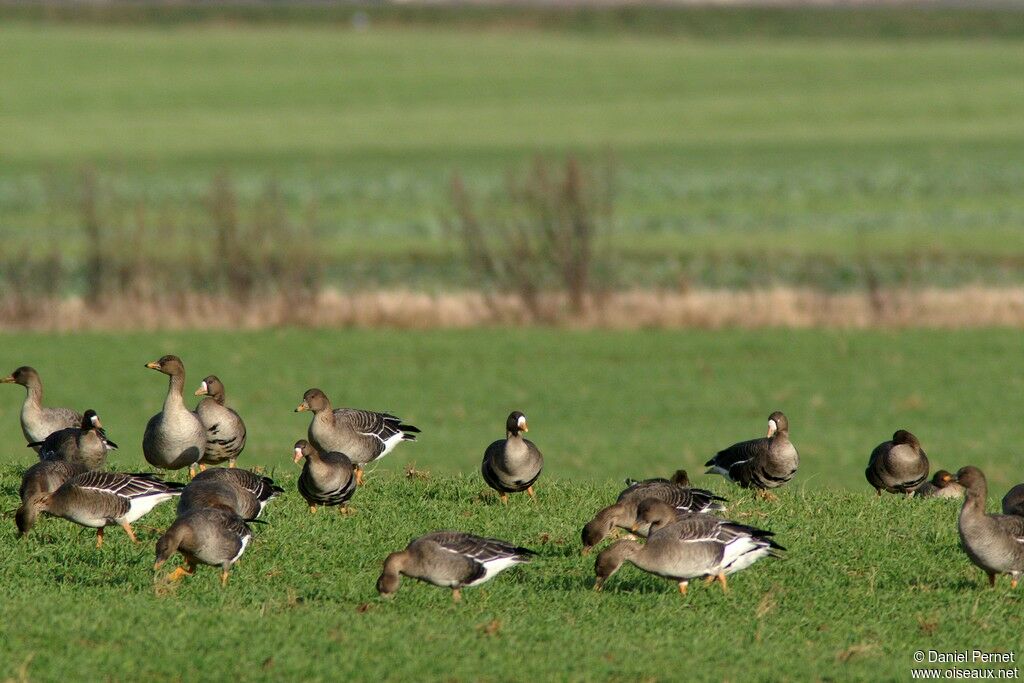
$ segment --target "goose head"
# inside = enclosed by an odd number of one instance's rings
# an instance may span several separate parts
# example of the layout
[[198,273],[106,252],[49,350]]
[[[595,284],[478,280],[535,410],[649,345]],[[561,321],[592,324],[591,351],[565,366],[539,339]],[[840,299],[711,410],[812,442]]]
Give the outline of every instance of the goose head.
[[324,392],[317,388],[313,388],[306,391],[303,396],[302,402],[295,408],[295,412],[300,412],[311,411],[315,414],[325,410],[330,409],[331,405],[329,400]]
[[27,366],[21,366],[15,370],[8,376],[0,378],[0,383],[8,383],[17,384],[28,387],[30,384],[39,383],[39,376],[37,372],[34,368]]
[[509,436],[517,436],[521,432],[525,433],[529,431],[526,417],[521,411],[514,411],[508,415],[506,423],[506,431]]
[[193,394],[197,396],[209,396],[219,403],[223,404],[225,397],[224,386],[216,375],[210,375],[203,379],[199,387]]
[[184,375],[184,365],[180,358],[174,355],[166,355],[155,361],[149,362],[144,367],[155,370],[170,376],[175,376]]
[[773,437],[776,433],[788,434],[789,423],[787,417],[780,411],[774,411],[769,417],[768,424],[767,437],[769,438]]

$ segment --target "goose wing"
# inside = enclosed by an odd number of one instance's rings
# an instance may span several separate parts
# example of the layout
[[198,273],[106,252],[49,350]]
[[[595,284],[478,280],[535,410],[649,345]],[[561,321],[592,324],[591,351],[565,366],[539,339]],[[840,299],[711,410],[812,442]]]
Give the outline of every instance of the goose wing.
[[82,489],[104,492],[127,498],[133,498],[162,493],[180,493],[185,484],[163,481],[154,475],[146,473],[129,474],[115,472],[91,471],[76,476],[67,483]]
[[421,431],[414,426],[403,424],[400,418],[389,413],[381,413],[357,409],[343,408],[334,411],[335,421],[339,420],[346,424],[354,431],[362,435],[378,439],[382,445],[397,435],[401,435],[403,440],[416,440],[415,434]]
[[483,564],[501,560],[513,560],[517,562],[528,562],[536,553],[531,550],[513,545],[507,542],[497,539],[480,537],[460,532],[438,532],[427,537],[443,548]]

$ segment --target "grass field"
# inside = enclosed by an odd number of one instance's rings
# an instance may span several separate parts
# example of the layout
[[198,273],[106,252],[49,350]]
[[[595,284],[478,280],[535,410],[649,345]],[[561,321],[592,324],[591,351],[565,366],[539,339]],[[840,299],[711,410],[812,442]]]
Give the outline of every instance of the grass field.
[[504,173],[536,154],[613,157],[619,170],[617,247],[634,261],[625,278],[641,284],[673,285],[682,277],[717,286],[756,285],[775,280],[843,287],[852,277],[842,265],[867,254],[879,263],[882,278],[905,279],[908,252],[933,256],[924,279],[943,284],[1019,281],[1019,264],[1005,260],[1024,254],[1024,202],[1019,191],[1024,153],[1024,59],[1018,39],[747,39],[732,36],[713,41],[658,35],[379,27],[361,33],[342,26],[112,26],[13,24],[0,28],[0,60],[4,63],[0,193],[5,216],[0,234],[11,246],[49,234],[73,258],[78,230],[76,174],[86,163],[97,168],[103,181],[102,219],[115,226],[135,224],[139,203],[147,207],[150,224],[164,216],[184,226],[206,226],[204,199],[214,173],[229,169],[238,184],[244,216],[258,211],[257,198],[266,180],[277,178],[293,216],[315,203],[320,252],[334,280],[349,288],[371,284],[466,285],[467,274],[457,269],[443,227],[449,178],[458,169],[484,193],[500,187]]
[[[1021,369],[1018,334],[1003,331],[876,333],[770,332],[674,333],[594,333],[494,330],[438,333],[352,332],[185,333],[3,337],[3,371],[28,362],[42,371],[48,405],[94,406],[121,448],[111,462],[119,469],[139,469],[142,427],[162,403],[166,378],[141,366],[164,352],[176,352],[186,360],[189,387],[210,371],[220,375],[249,428],[249,445],[239,464],[264,466],[290,492],[270,508],[254,542],[222,592],[211,569],[172,589],[155,583],[151,568],[155,538],[174,516],[169,506],[144,519],[137,548],[116,528],[100,553],[89,532],[59,520],[45,518],[28,539],[15,543],[11,519],[0,552],[5,598],[0,604],[0,679],[126,678],[216,680],[231,675],[254,679],[633,680],[906,679],[915,649],[1021,649],[1020,596],[1005,583],[992,592],[956,545],[957,502],[877,499],[862,478],[868,452],[900,426],[918,433],[936,468],[979,464],[989,474],[994,498],[1022,478],[1019,465]],[[733,499],[730,516],[772,529],[790,553],[786,561],[763,561],[731,580],[731,593],[697,589],[683,602],[669,583],[625,567],[600,595],[592,592],[593,559],[579,556],[579,531],[591,514],[614,498],[623,476],[661,476],[686,466],[697,482]],[[325,510],[311,517],[296,492],[289,447],[305,432],[308,418],[291,412],[306,387],[320,385],[339,403],[393,410],[424,429],[420,442],[403,446],[372,471],[349,519]],[[452,606],[447,592],[406,580],[394,601],[378,600],[373,587],[383,557],[420,533],[445,526],[506,538],[539,550],[535,564],[512,570]],[[769,411],[786,410],[802,459],[799,475],[775,503],[761,502],[701,472],[700,464],[716,449],[761,432]],[[479,457],[512,408],[524,409],[547,462],[536,505],[516,496],[506,510],[488,492],[478,474]],[[0,437],[8,453],[0,473],[0,510],[15,508],[19,473],[31,460],[17,426],[22,388],[6,386],[0,397]],[[431,475],[424,479],[403,477],[408,464]]]

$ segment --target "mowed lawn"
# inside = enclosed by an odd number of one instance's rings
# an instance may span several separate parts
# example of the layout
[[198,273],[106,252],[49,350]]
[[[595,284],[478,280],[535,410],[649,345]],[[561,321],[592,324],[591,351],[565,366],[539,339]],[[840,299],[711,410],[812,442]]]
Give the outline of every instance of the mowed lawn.
[[172,27],[58,26],[13,23],[0,28],[1,157],[5,239],[25,239],[35,227],[60,240],[77,234],[77,171],[88,164],[100,171],[103,221],[132,226],[141,202],[151,222],[160,217],[192,227],[208,225],[203,202],[213,175],[227,169],[237,181],[245,219],[267,181],[275,178],[296,218],[315,204],[322,254],[379,259],[389,253],[443,255],[448,182],[456,170],[481,192],[501,188],[506,169],[525,164],[535,153],[616,159],[620,249],[661,259],[674,254],[899,253],[928,244],[930,251],[999,255],[1024,253],[1021,161],[1024,157],[1024,52],[1014,40],[703,40],[634,35],[379,28],[359,32],[340,27],[215,25]]
[[[608,333],[500,330],[428,333],[290,330],[277,332],[3,336],[2,372],[28,362],[43,373],[47,404],[96,408],[121,448],[111,462],[119,469],[144,469],[139,445],[145,420],[160,408],[167,381],[142,364],[170,351],[186,359],[189,387],[215,371],[249,426],[249,445],[239,464],[265,467],[289,492],[273,504],[225,591],[220,589],[215,570],[207,568],[177,587],[167,587],[152,571],[155,538],[173,520],[173,504],[160,507],[138,525],[142,544],[135,546],[116,528],[97,552],[92,532],[57,519],[43,519],[27,540],[16,541],[12,516],[5,514],[0,546],[0,677],[18,680],[94,679],[217,680],[230,676],[259,680],[637,680],[901,679],[909,676],[914,650],[1021,650],[1021,592],[1011,593],[1005,579],[992,591],[957,546],[955,501],[876,498],[861,474],[870,449],[901,426],[918,434],[936,466],[980,465],[991,476],[993,505],[1008,485],[1024,479],[1020,456],[1022,372],[1018,333],[1001,331],[874,333],[789,332]],[[600,595],[592,591],[593,558],[579,555],[579,530],[595,511],[614,500],[624,476],[666,475],[679,466],[688,468],[696,482],[732,499],[728,516],[774,530],[790,557],[760,562],[732,579],[728,595],[696,585],[684,601],[670,583],[625,566]],[[320,386],[340,404],[393,410],[424,429],[420,443],[404,445],[371,471],[348,519],[328,509],[311,516],[296,491],[291,442],[304,435],[308,417],[291,413],[307,387]],[[454,528],[513,540],[541,553],[532,565],[511,570],[453,605],[447,591],[406,580],[393,601],[380,600],[373,589],[383,558],[415,536],[438,528]],[[802,457],[800,473],[775,502],[760,501],[701,471],[702,462],[719,447],[763,433],[769,411],[785,410]],[[483,447],[501,434],[505,415],[515,407],[527,412],[533,437],[547,456],[536,505],[519,495],[504,509],[484,485],[477,470]],[[0,441],[6,445],[0,476],[0,508],[16,508],[19,473],[31,460],[16,423],[23,390],[5,385],[0,396]],[[403,469],[410,464],[426,476],[407,478]]]

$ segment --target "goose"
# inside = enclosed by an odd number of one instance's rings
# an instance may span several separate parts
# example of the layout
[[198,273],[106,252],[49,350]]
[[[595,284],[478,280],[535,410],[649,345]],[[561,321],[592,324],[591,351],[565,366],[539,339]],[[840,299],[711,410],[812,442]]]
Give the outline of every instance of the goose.
[[987,573],[990,586],[995,587],[997,574],[1009,574],[1011,578],[1011,588],[1015,588],[1024,569],[1024,518],[1016,515],[994,515],[986,514],[987,483],[984,474],[977,467],[967,466],[957,472],[956,481],[966,489],[966,497],[957,522],[961,544],[971,561]]
[[118,523],[124,529],[133,542],[139,542],[130,525],[154,508],[158,504],[180,494],[184,484],[164,481],[151,474],[130,474],[114,472],[88,471],[71,477],[54,492],[39,494],[32,498],[30,504],[34,512],[45,512],[53,516],[61,517],[80,525],[97,529],[97,548],[102,547],[105,526]]
[[932,480],[924,482],[914,491],[914,495],[918,497],[961,498],[964,494],[964,489],[961,485],[957,483],[953,474],[945,470],[938,470],[933,476]]
[[674,508],[661,501],[650,499],[640,504],[637,516],[639,524],[649,523],[651,530],[645,545],[633,540],[621,540],[600,553],[595,564],[596,579],[594,589],[600,591],[605,582],[627,561],[643,570],[677,582],[681,594],[686,595],[689,580],[705,577],[709,582],[718,580],[724,593],[727,589],[726,575],[745,569],[762,557],[781,557],[785,549],[772,540],[772,532],[703,514],[693,513],[678,516]]
[[206,442],[203,455],[200,461],[200,468],[204,469],[207,464],[219,464],[227,460],[231,468],[236,467],[236,460],[246,445],[246,430],[245,425],[238,413],[225,405],[225,391],[222,383],[216,375],[210,375],[204,379],[198,389],[194,392],[196,396],[205,396],[197,406],[195,412],[206,429]]
[[789,439],[789,421],[782,412],[776,411],[769,416],[767,437],[737,443],[719,452],[705,464],[709,468],[706,473],[720,475],[744,488],[754,488],[767,497],[772,497],[768,490],[782,486],[793,478],[798,468],[799,462],[798,452]]
[[168,577],[173,582],[195,572],[196,563],[222,567],[221,582],[222,587],[227,585],[231,566],[239,560],[252,538],[252,531],[243,519],[233,512],[219,508],[199,508],[179,516],[157,542],[154,570],[158,570],[175,552],[180,552],[185,560],[185,565],[174,570]]
[[295,443],[293,461],[297,463],[304,458],[306,459],[297,483],[299,492],[307,502],[311,513],[316,513],[317,505],[330,506],[339,506],[339,512],[346,515],[349,510],[346,505],[356,491],[356,479],[354,475],[354,466],[346,454],[334,452],[321,453],[305,440],[300,440]]
[[1018,484],[1009,490],[1003,498],[1001,502],[1003,514],[1012,515],[1024,516],[1024,484]]
[[43,442],[28,443],[28,447],[37,448],[41,460],[62,460],[82,464],[89,470],[102,469],[105,465],[108,451],[117,449],[117,444],[108,439],[97,414],[94,410],[90,409],[84,413],[80,427],[62,429],[49,435]]
[[17,528],[22,536],[27,535],[34,525],[39,511],[31,505],[32,499],[42,494],[47,494],[57,490],[65,482],[76,475],[88,470],[83,464],[60,460],[44,460],[34,464],[24,472],[19,492],[21,504],[16,513],[15,517]]
[[308,431],[308,442],[320,452],[337,452],[346,454],[355,466],[357,485],[362,485],[363,476],[362,471],[364,465],[384,457],[402,441],[415,441],[420,430],[414,426],[402,423],[401,418],[389,413],[380,413],[363,410],[346,408],[332,409],[329,398],[319,389],[313,388],[306,391],[295,412],[311,411],[313,415]]
[[913,495],[914,491],[926,481],[930,465],[917,437],[908,431],[900,428],[893,435],[892,440],[881,443],[872,451],[865,474],[868,481],[876,490],[876,495],[880,496],[883,490],[897,494]]
[[437,586],[451,588],[453,601],[461,601],[461,588],[468,586],[476,586],[489,580],[502,571],[514,565],[529,562],[536,552],[501,540],[481,537],[457,531],[438,531],[414,539],[404,550],[392,553],[385,560],[382,573],[377,582],[377,590],[384,597],[390,596],[398,590],[402,574]]
[[492,442],[485,451],[481,467],[482,475],[488,486],[498,492],[503,504],[507,504],[509,494],[524,491],[535,500],[533,485],[540,476],[544,461],[543,456],[534,443],[524,438],[522,434],[529,431],[526,416],[518,411],[511,412],[506,421],[506,439]]
[[42,406],[43,390],[42,383],[38,373],[34,368],[23,365],[7,376],[0,379],[0,383],[9,383],[22,385],[27,389],[20,415],[22,431],[27,442],[32,443],[42,442],[52,433],[67,428],[77,427],[82,422],[82,415],[76,411],[66,408],[48,408]]
[[271,478],[241,468],[211,468],[196,475],[184,489],[178,503],[178,515],[180,516],[191,510],[203,507],[222,507],[231,510],[244,520],[251,521],[258,518],[268,503],[283,492],[283,488],[275,484]]
[[[725,498],[716,495],[710,491],[681,485],[674,482],[682,480],[678,475],[671,480],[659,478],[633,482],[630,486],[619,494],[616,503],[601,510],[595,516],[582,530],[583,554],[588,554],[591,549],[609,535],[614,527],[632,530],[636,522],[637,508],[642,501],[652,498],[662,501],[672,506],[680,514],[694,512],[700,513],[724,511]],[[648,534],[648,526],[644,525],[636,530],[644,537]]]
[[195,468],[205,451],[207,440],[207,430],[197,415],[186,407],[182,394],[185,378],[185,368],[179,357],[166,354],[157,361],[147,363],[145,367],[159,371],[170,377],[168,390],[162,411],[151,418],[146,426],[143,439],[143,453],[147,463],[162,469],[181,469],[188,466],[190,475],[194,474]]

